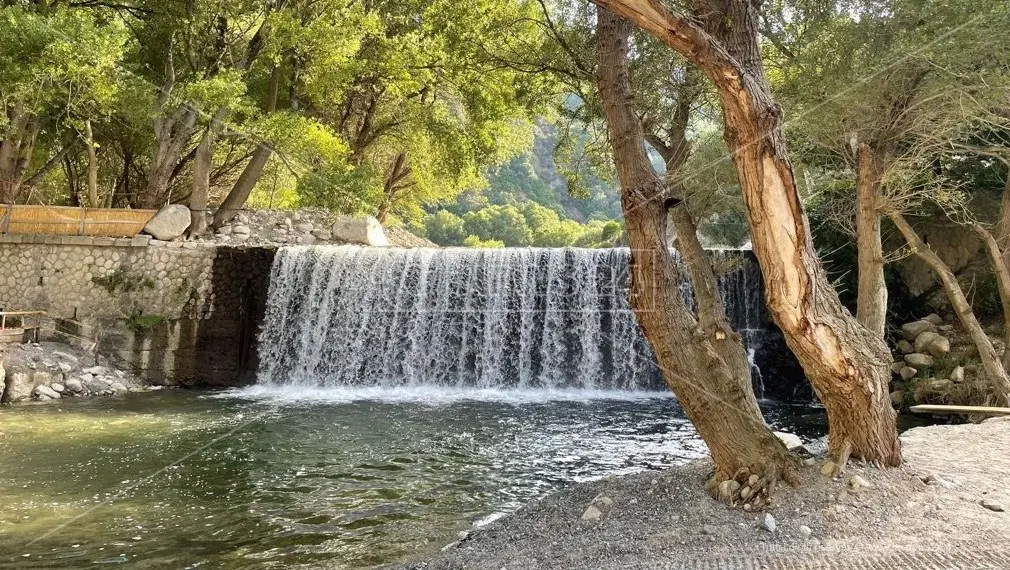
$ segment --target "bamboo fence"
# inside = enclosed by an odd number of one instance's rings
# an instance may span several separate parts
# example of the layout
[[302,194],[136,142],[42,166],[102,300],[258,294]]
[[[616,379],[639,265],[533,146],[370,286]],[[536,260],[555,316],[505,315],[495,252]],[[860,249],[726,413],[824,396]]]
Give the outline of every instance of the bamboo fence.
[[64,235],[83,236],[132,237],[141,232],[147,223],[155,214],[157,210],[91,208],[29,205],[0,205],[0,234]]

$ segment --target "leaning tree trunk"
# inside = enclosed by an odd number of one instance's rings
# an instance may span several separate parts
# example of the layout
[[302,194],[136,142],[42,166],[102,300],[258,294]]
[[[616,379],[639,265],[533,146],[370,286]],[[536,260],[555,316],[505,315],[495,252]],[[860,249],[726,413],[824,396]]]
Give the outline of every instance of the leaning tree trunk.
[[884,274],[884,259],[878,205],[882,161],[866,143],[860,143],[858,151],[857,202],[856,222],[858,265],[857,320],[878,337],[884,338],[888,294]]
[[1004,319],[1004,332],[1005,346],[1002,361],[1004,370],[1010,372],[1010,272],[997,242],[990,231],[976,223],[973,228],[982,241],[987,251],[996,278]]
[[883,340],[857,322],[844,308],[817,258],[804,208],[800,199],[781,126],[781,109],[773,100],[762,66],[758,41],[759,16],[756,7],[749,0],[728,0],[725,7],[713,6],[698,17],[707,23],[708,32],[695,23],[673,15],[657,0],[594,0],[598,5],[607,7],[633,21],[700,67],[717,89],[724,115],[724,135],[736,165],[750,222],[753,247],[763,273],[769,310],[827,411],[829,428],[829,452],[837,461],[836,473],[841,471],[850,456],[893,467],[901,462],[895,412],[888,396],[890,354]]
[[972,340],[978,352],[983,365],[984,381],[978,386],[984,395],[984,401],[978,403],[984,405],[1010,406],[1010,378],[997,356],[994,346],[975,316],[972,308],[950,267],[924,243],[901,213],[890,213],[889,217],[903,235],[912,253],[924,261],[937,274],[961,324]]
[[750,363],[740,335],[734,331],[726,313],[724,303],[718,290],[718,282],[710,257],[700,242],[696,223],[689,210],[683,183],[679,178],[679,173],[689,155],[687,135],[688,117],[693,100],[686,98],[680,102],[678,112],[686,115],[670,129],[668,142],[655,138],[650,140],[654,149],[660,154],[666,166],[666,194],[665,203],[670,205],[669,218],[675,228],[677,249],[680,254],[690,279],[695,299],[695,310],[698,320],[698,325],[738,376],[744,377],[748,385],[752,385]]
[[[761,505],[778,479],[791,474],[793,463],[787,450],[764,423],[748,378],[720,355],[715,343],[727,340],[699,329],[680,292],[678,270],[666,244],[667,209],[663,183],[654,172],[645,150],[641,125],[631,103],[627,55],[631,26],[608,10],[600,9],[597,16],[597,84],[606,115],[610,142],[621,185],[621,200],[632,254],[630,259],[631,287],[630,301],[645,335],[652,347],[665,379],[708,447],[715,465],[715,472],[708,488],[723,500],[733,501],[738,497]],[[720,483],[734,478],[741,486]],[[748,485],[750,475],[756,475],[759,482]],[[758,497],[750,497],[755,487],[759,492]]]
[[[216,211],[213,218],[212,227],[217,230],[232,220],[244,206],[260,178],[273,152],[272,148],[265,142],[256,142],[256,147],[250,160],[229,192]],[[266,112],[270,113],[276,110],[280,76],[280,68],[275,66],[272,72]]]
[[[1010,268],[1010,171],[1008,173],[1004,186],[998,218],[995,228],[996,233],[995,238],[997,249],[1000,253],[1002,265]],[[1003,363],[1006,370],[1010,371],[1010,299],[1004,299],[1004,294],[1002,290],[1004,284],[1000,282],[1001,292],[1001,300],[1003,304],[1005,325],[1004,326],[1004,337],[1006,346],[1004,350]],[[994,269],[999,270],[994,259]]]

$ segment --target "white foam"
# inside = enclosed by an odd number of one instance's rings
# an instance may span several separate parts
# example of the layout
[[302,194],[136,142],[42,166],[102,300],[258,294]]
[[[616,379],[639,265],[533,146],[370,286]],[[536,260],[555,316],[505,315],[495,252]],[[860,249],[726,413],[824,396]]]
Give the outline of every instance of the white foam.
[[372,401],[386,403],[414,403],[435,406],[467,401],[494,402],[519,405],[561,401],[582,402],[603,400],[622,401],[641,401],[672,398],[672,392],[568,389],[519,389],[515,390],[426,386],[396,387],[385,386],[377,387],[352,386],[330,387],[310,387],[295,385],[255,385],[245,388],[226,390],[211,397],[241,398],[285,405],[337,404],[361,401]]

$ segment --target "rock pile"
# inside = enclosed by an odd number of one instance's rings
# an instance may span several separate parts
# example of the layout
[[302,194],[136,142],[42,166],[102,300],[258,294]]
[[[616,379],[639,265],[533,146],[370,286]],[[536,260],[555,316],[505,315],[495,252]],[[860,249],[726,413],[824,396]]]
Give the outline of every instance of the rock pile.
[[46,401],[69,397],[82,397],[117,394],[147,390],[143,383],[132,375],[109,366],[100,359],[97,364],[94,355],[70,346],[51,342],[9,345],[5,353],[3,366],[5,373],[1,382],[4,403],[31,400]]
[[892,403],[897,407],[902,405],[906,400],[906,395],[912,393],[917,401],[922,397],[923,391],[909,389],[914,385],[926,385],[932,392],[943,391],[954,385],[965,381],[965,369],[960,366],[947,370],[943,362],[951,350],[951,342],[947,336],[954,328],[950,325],[946,325],[941,317],[934,313],[922,319],[904,324],[900,330],[902,337],[895,345],[895,360],[890,369],[899,379],[891,384],[904,383],[891,393]]

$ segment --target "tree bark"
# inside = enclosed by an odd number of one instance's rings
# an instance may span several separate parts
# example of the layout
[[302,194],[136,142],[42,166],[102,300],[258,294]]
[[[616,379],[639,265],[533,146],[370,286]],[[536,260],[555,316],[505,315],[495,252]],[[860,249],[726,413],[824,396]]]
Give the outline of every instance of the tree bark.
[[97,152],[95,146],[94,137],[90,120],[85,120],[85,138],[88,161],[87,170],[87,181],[88,205],[93,208],[100,208],[97,186],[98,169]]
[[857,308],[856,319],[879,338],[884,338],[886,319],[888,293],[884,276],[884,258],[880,227],[880,213],[878,207],[879,192],[883,161],[867,143],[860,143],[858,150],[857,202],[856,228],[857,236],[858,271]]
[[983,367],[983,374],[978,376],[981,381],[978,387],[984,398],[978,405],[997,406],[1010,406],[1010,379],[998,358],[994,347],[978,321],[953,272],[945,262],[923,242],[901,213],[890,213],[889,217],[903,235],[912,253],[924,261],[938,276],[962,326],[971,338],[979,354]]
[[888,396],[890,354],[883,340],[862,326],[842,306],[815,253],[807,219],[798,193],[781,126],[781,108],[774,102],[762,68],[757,32],[759,24],[757,9],[749,0],[729,0],[696,13],[712,33],[685,19],[674,16],[657,0],[594,0],[598,5],[613,9],[675,49],[702,70],[717,89],[724,115],[724,135],[736,166],[750,223],[753,246],[765,279],[768,308],[827,411],[829,427],[829,451],[841,471],[850,456],[883,465],[898,466],[901,460],[895,413]]
[[[708,447],[716,469],[708,489],[723,500],[734,501],[743,495],[719,486],[719,482],[735,479],[745,485],[751,474],[761,477],[757,490],[770,492],[779,478],[790,476],[793,466],[789,453],[763,421],[747,375],[740,375],[713,344],[723,340],[701,331],[680,293],[678,269],[668,249],[666,239],[667,207],[665,203],[664,184],[655,173],[645,151],[642,128],[631,102],[627,55],[631,26],[608,10],[600,9],[597,15],[597,84],[605,112],[610,142],[621,185],[621,200],[632,253],[630,261],[631,281],[630,301],[645,335],[652,347],[665,379]],[[762,503],[767,495],[761,492],[752,502]]]

